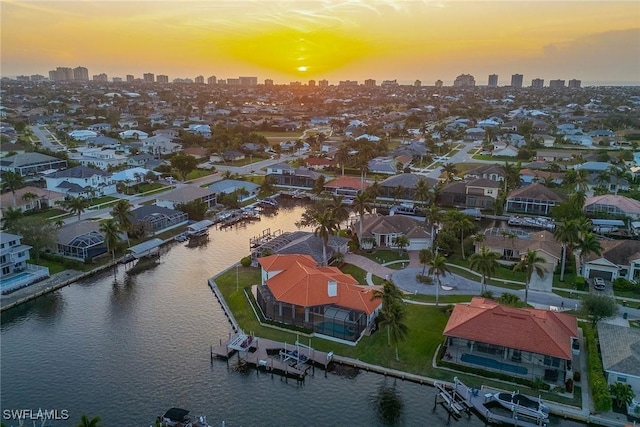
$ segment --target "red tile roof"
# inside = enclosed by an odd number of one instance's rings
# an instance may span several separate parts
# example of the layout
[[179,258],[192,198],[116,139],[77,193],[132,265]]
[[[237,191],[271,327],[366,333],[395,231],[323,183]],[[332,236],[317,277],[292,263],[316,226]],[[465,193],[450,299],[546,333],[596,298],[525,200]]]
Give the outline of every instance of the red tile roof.
[[369,185],[366,181],[362,181],[361,178],[348,176],[342,176],[325,184],[325,187],[330,188],[347,188],[357,190],[365,190]]
[[566,359],[572,359],[571,338],[578,336],[577,321],[575,317],[562,313],[538,309],[520,309],[501,305],[492,300],[476,297],[468,304],[456,304],[444,331],[444,335],[466,339]]
[[[362,311],[368,314],[373,313],[381,304],[381,300],[372,300],[372,289],[358,285],[358,281],[350,275],[342,273],[337,267],[317,267],[315,262],[309,255],[274,255],[262,258],[258,260],[265,271],[282,271],[264,282],[271,292],[278,301],[305,307],[333,304],[338,306]],[[329,282],[335,282],[337,291],[334,297],[329,295]]]

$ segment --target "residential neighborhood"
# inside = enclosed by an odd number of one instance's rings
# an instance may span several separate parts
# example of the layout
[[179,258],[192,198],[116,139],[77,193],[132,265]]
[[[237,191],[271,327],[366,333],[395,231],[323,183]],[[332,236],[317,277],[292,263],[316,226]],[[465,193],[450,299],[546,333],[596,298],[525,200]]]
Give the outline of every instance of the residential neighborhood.
[[[572,407],[563,415],[578,419],[640,420],[640,338],[640,111],[640,90],[635,87],[537,88],[382,85],[239,85],[142,82],[58,82],[3,79],[0,157],[2,241],[2,308],[75,281],[72,275],[60,282],[62,272],[86,277],[133,263],[157,268],[160,246],[200,248],[201,256],[225,261],[227,267],[208,286],[233,302],[231,311],[263,332],[282,330],[322,341],[322,349],[336,344],[347,358],[437,380],[456,374],[513,390],[514,384],[554,404]],[[207,244],[219,234],[279,216],[287,225],[244,238],[247,252],[241,259],[231,259],[224,249],[207,254]],[[379,359],[358,359],[367,346],[386,355]],[[416,330],[437,329],[437,338],[424,339]],[[246,326],[233,323],[235,334]],[[416,357],[416,348],[428,350]],[[256,368],[268,366],[258,359]]]

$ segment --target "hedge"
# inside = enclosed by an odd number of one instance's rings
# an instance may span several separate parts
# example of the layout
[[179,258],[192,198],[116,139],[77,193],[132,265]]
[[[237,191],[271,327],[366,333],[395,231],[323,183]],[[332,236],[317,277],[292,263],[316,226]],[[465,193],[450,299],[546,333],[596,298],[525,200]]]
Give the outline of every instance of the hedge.
[[595,330],[590,325],[586,324],[582,326],[585,339],[585,343],[588,359],[589,382],[593,398],[595,410],[599,412],[606,412],[611,410],[612,406],[612,400],[608,385],[603,373],[602,362],[598,350],[597,338]]

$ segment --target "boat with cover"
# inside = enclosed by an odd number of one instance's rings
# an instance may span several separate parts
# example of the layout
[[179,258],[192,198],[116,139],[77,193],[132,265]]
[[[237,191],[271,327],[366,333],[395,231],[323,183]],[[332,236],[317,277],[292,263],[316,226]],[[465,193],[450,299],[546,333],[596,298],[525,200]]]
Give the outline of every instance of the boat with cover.
[[505,408],[517,413],[517,414],[524,415],[537,419],[540,419],[544,420],[549,418],[549,407],[542,402],[540,398],[536,400],[515,392],[511,393],[498,393],[494,394],[494,400],[501,404]]
[[[162,427],[213,427],[207,423],[206,417],[200,416],[193,420],[189,415],[189,410],[175,407],[166,411],[165,414],[158,418],[159,424]],[[159,425],[157,421],[155,425]]]

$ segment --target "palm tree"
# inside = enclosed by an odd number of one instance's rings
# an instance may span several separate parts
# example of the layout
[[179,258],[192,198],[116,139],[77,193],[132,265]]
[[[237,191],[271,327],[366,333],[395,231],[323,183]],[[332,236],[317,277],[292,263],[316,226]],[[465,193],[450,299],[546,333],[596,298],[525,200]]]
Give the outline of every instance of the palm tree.
[[37,206],[38,204],[38,210],[41,206],[40,205],[40,199],[38,195],[32,192],[25,192],[27,193],[23,194],[22,199],[23,201],[28,202],[36,200],[38,201]]
[[340,163],[341,167],[341,175],[344,176],[344,170],[345,164],[349,158],[349,154],[350,148],[345,144],[344,144],[339,147],[338,148],[334,157],[334,160]]
[[72,214],[77,214],[79,222],[82,213],[90,206],[90,202],[85,198],[81,196],[73,197],[67,200],[62,205],[67,208]]
[[112,260],[116,261],[115,260],[115,250],[120,239],[120,235],[119,234],[121,230],[118,224],[115,219],[111,218],[104,221],[100,224],[99,230],[104,236],[105,242],[107,246],[107,250],[112,253]]
[[580,252],[579,258],[581,269],[585,258],[590,254],[601,255],[602,251],[602,247],[599,239],[594,233],[590,232],[586,232],[576,243],[576,247]]
[[515,188],[520,180],[519,175],[520,170],[520,166],[507,162],[502,166],[501,166],[503,174],[504,193],[508,193],[509,190]]
[[435,275],[437,283],[436,290],[436,307],[439,303],[439,289],[441,285],[440,276],[444,277],[447,273],[451,273],[446,263],[446,258],[441,255],[436,254],[431,261],[430,266],[428,271],[429,275]]
[[446,214],[447,216],[446,221],[449,225],[455,232],[460,234],[461,251],[462,259],[465,260],[464,245],[464,237],[465,233],[473,230],[474,226],[468,215],[458,211],[450,211]]
[[355,211],[359,216],[359,227],[358,240],[360,244],[361,242],[363,230],[363,224],[364,214],[371,211],[370,203],[371,199],[369,195],[366,191],[361,191],[355,196],[354,200],[353,207]]
[[120,199],[113,207],[111,213],[112,217],[117,221],[121,230],[127,234],[127,244],[129,247],[130,242],[128,233],[132,230],[132,215],[131,211],[132,205],[128,200]]
[[2,189],[5,190],[11,191],[13,198],[13,207],[16,207],[16,193],[15,195],[16,190],[24,186],[24,182],[22,176],[15,172],[11,171],[7,171],[2,174]]
[[399,199],[403,199],[405,195],[406,191],[406,188],[400,185],[397,186],[393,188],[393,198],[395,204]]
[[525,294],[524,303],[527,304],[528,300],[528,291],[530,282],[534,271],[541,279],[546,271],[546,270],[542,265],[547,261],[538,255],[537,251],[529,249],[525,255],[523,255],[518,263],[513,266],[513,271],[520,271],[525,272]]
[[429,265],[434,257],[434,253],[432,249],[424,248],[419,251],[419,258],[420,264],[424,265],[423,266],[422,275],[424,278],[425,274],[426,266]]
[[426,204],[430,196],[430,192],[429,187],[427,183],[424,179],[420,178],[417,182],[414,191],[414,199],[422,204]]
[[333,194],[327,205],[327,209],[331,212],[334,219],[338,228],[341,226],[339,225],[349,219],[349,210],[343,201],[344,197],[339,195]]
[[404,339],[408,332],[408,327],[403,322],[406,316],[406,308],[404,302],[397,302],[392,304],[390,308],[382,318],[382,323],[386,324],[390,333],[390,343],[395,346],[395,357],[396,361],[399,361],[398,347],[398,343]]
[[84,413],[81,417],[81,420],[77,427],[99,427],[100,417],[97,416],[91,419],[88,418]]
[[387,330],[388,345],[391,345],[391,322],[385,321],[394,318],[394,306],[400,306],[404,304],[402,292],[390,281],[385,281],[383,285],[382,290],[376,289],[372,292],[372,300],[380,299],[382,303],[382,307],[380,313],[383,322],[386,324]]
[[475,271],[481,274],[482,277],[481,282],[482,293],[486,291],[486,286],[487,282],[495,272],[499,266],[498,260],[499,258],[499,254],[490,250],[484,245],[480,249],[480,251],[473,254],[470,258],[470,268]]
[[445,174],[447,178],[447,182],[448,182],[452,181],[454,176],[458,173],[458,171],[455,165],[456,164],[448,163],[443,165],[443,171]]
[[615,383],[610,385],[609,387],[611,395],[613,396],[617,403],[618,407],[622,408],[626,405],[630,405],[635,397],[635,394],[630,384],[620,382],[616,381]]
[[[611,176],[609,171],[601,170],[597,175],[595,180],[598,185],[603,186],[607,183],[607,185],[610,181],[610,176]],[[613,169],[614,166],[609,167]]]
[[302,226],[311,226],[315,227],[314,234],[322,239],[323,243],[323,264],[327,266],[327,251],[329,236],[334,232],[338,230],[338,226],[332,212],[321,205],[306,210],[302,215],[301,220],[295,225]]
[[619,184],[623,179],[630,180],[628,172],[622,167],[615,166],[611,165],[608,170],[613,177],[615,181],[616,184],[614,192],[614,195],[617,195],[619,188]]
[[439,207],[432,203],[428,207],[425,211],[425,219],[426,223],[430,225],[431,231],[431,247],[434,248],[435,234],[435,225],[443,219],[443,216]]
[[15,208],[10,206],[3,210],[2,215],[2,220],[3,228],[9,231],[12,231],[18,220],[23,217],[23,211],[19,208]]
[[553,232],[556,238],[562,245],[562,255],[561,268],[560,281],[564,281],[564,276],[567,253],[567,247],[572,248],[577,241],[579,236],[577,222],[573,220],[567,220],[557,225]]
[[394,237],[392,241],[393,245],[397,247],[399,250],[400,255],[409,244],[409,238],[405,235],[401,235]]
[[377,198],[380,194],[381,189],[378,181],[377,178],[374,181],[365,191],[369,196],[373,203],[375,203]]

